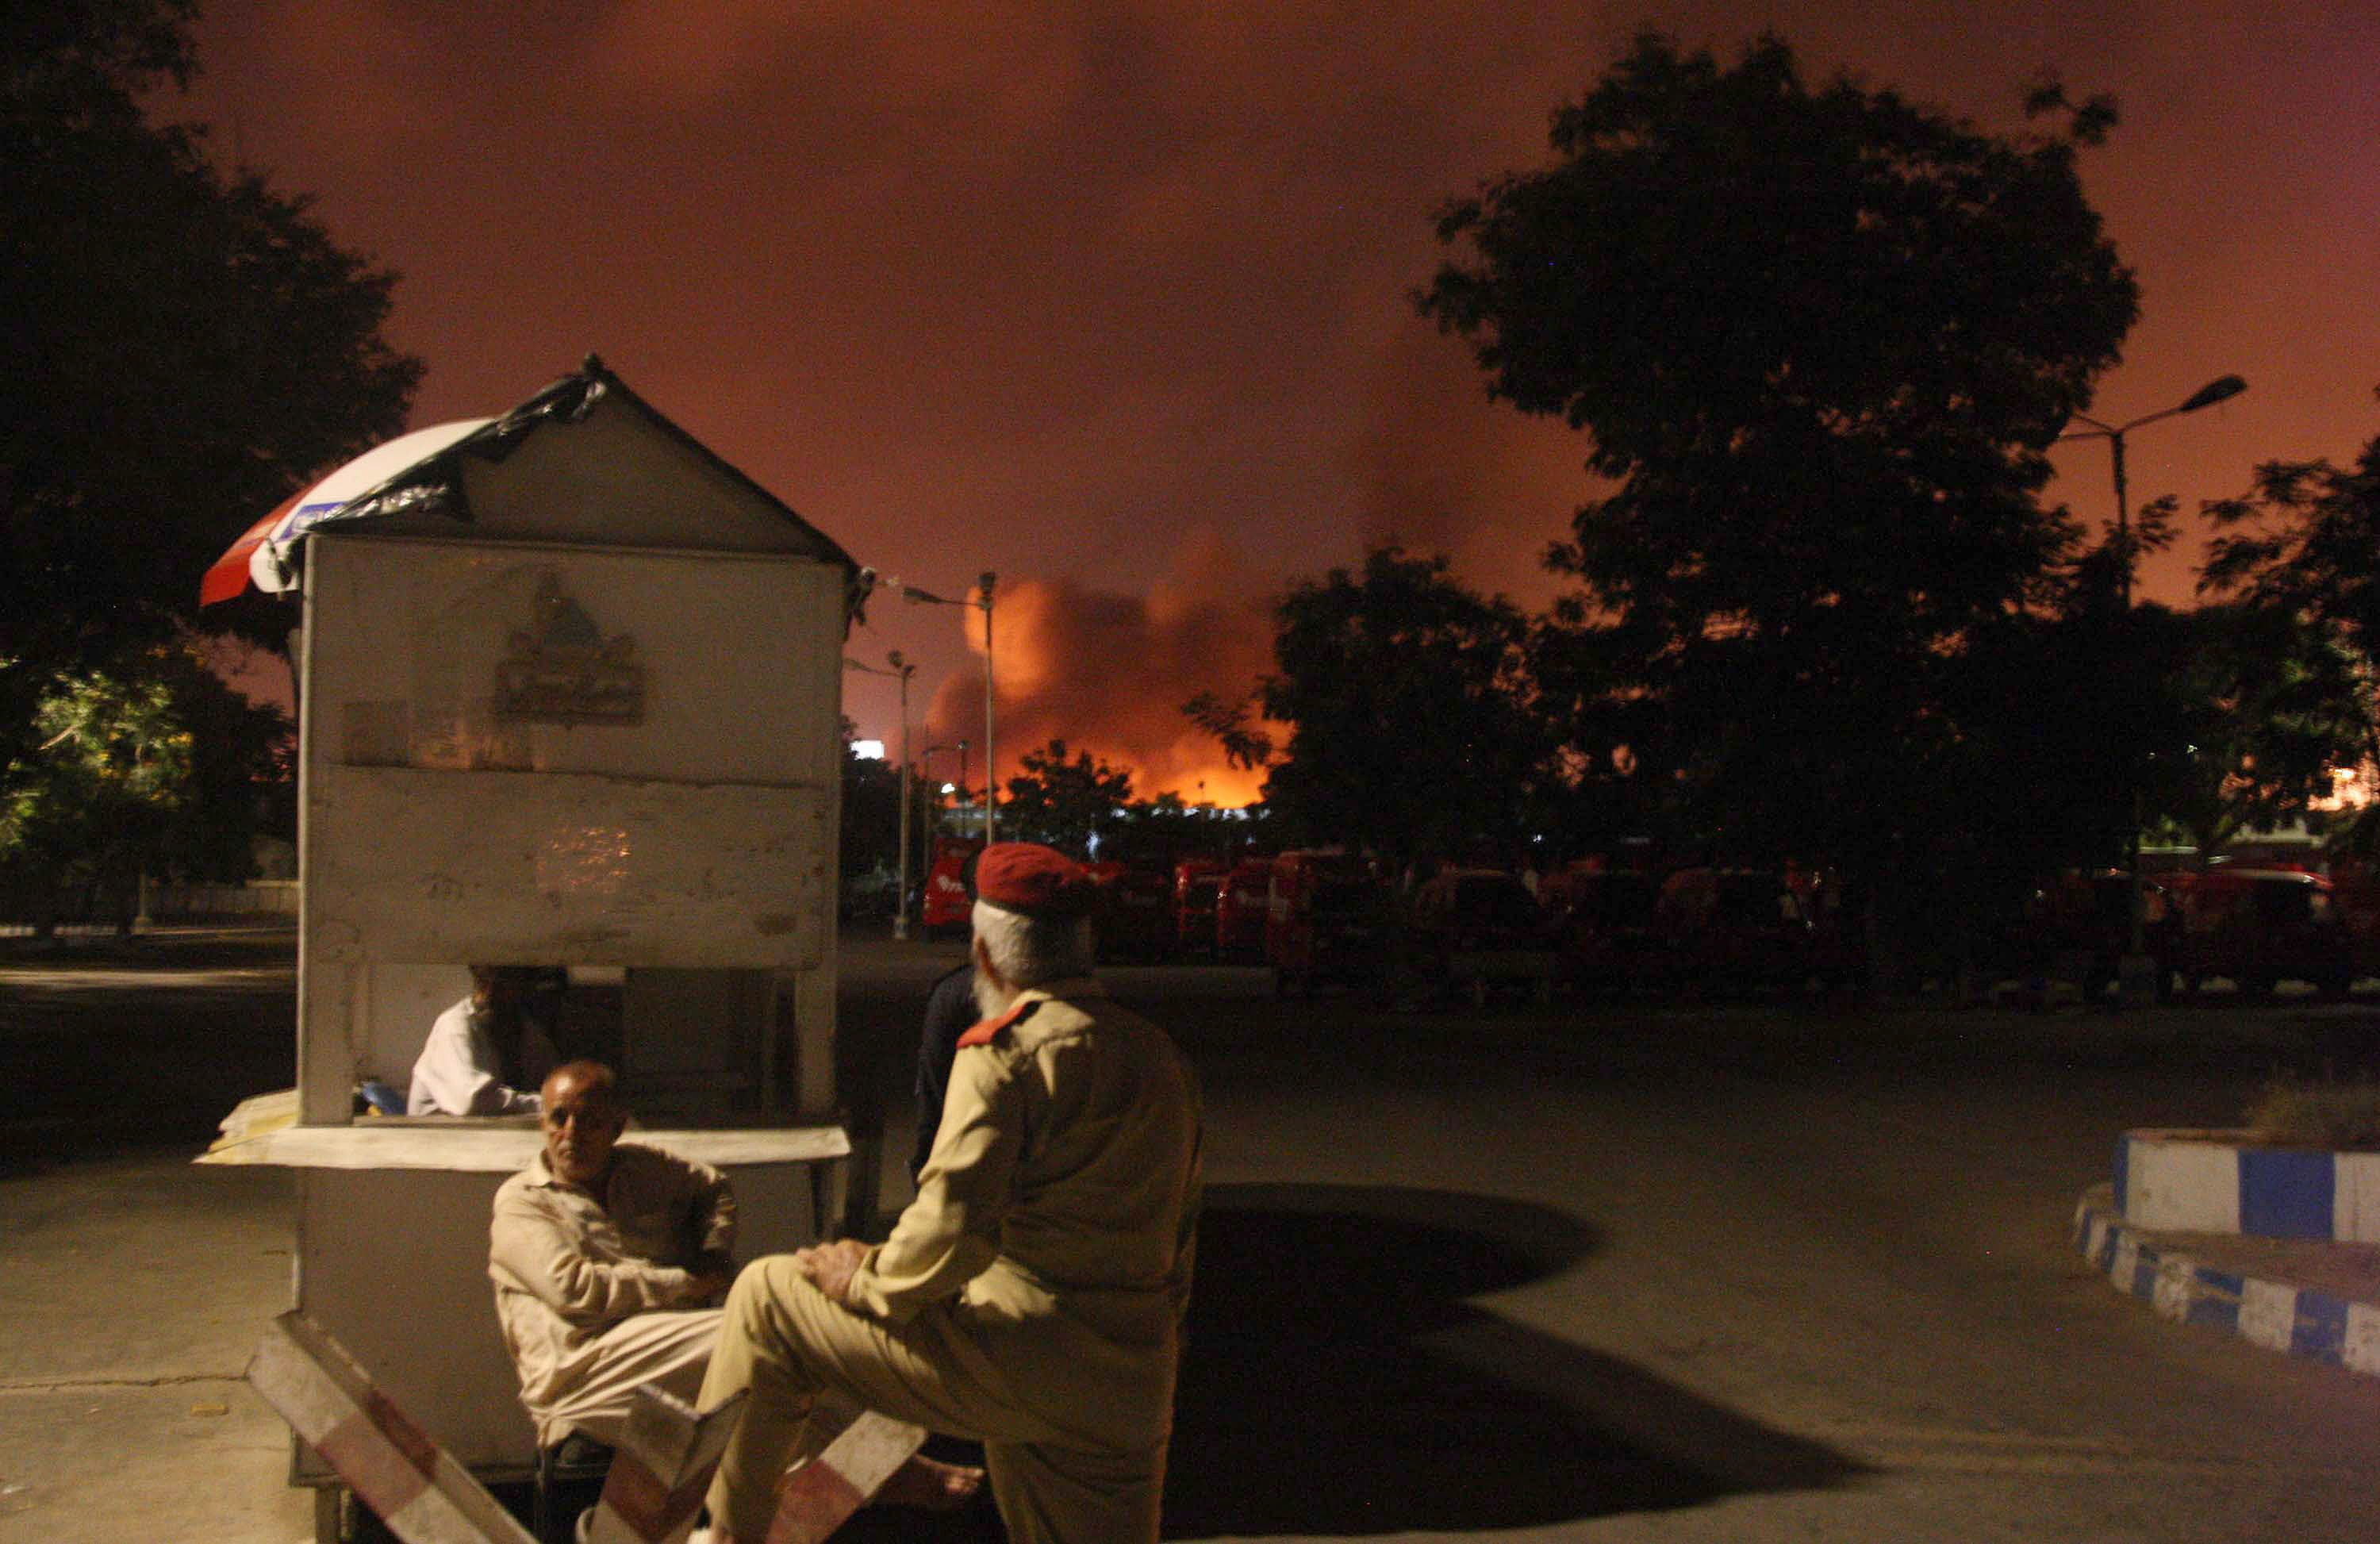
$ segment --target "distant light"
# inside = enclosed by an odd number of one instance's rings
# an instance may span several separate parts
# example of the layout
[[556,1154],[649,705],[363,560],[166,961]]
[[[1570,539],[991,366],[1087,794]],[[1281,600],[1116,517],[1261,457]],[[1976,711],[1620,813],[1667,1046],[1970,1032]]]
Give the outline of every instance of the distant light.
[[856,739],[852,742],[852,751],[855,757],[861,760],[882,760],[886,758],[884,745],[880,739]]
[[944,795],[951,795],[956,793],[955,784],[946,782],[940,785],[940,792]]

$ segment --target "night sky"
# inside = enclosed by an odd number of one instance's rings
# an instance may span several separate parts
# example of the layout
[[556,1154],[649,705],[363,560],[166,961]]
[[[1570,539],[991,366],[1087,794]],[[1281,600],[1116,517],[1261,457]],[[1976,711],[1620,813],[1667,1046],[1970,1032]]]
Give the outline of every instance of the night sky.
[[[414,425],[499,413],[596,350],[642,395],[880,571],[953,595],[996,570],[1002,765],[1055,733],[1137,772],[1139,789],[1238,801],[1256,779],[1227,772],[1173,710],[1195,690],[1245,691],[1269,661],[1268,598],[1386,538],[1451,555],[1465,580],[1536,606],[1554,593],[1536,559],[1585,492],[1582,446],[1565,429],[1488,404],[1463,347],[1416,318],[1406,298],[1437,262],[1432,211],[1495,173],[1542,164],[1548,111],[1582,92],[1645,25],[1730,55],[1764,28],[1793,43],[1814,80],[1843,68],[1997,129],[2019,128],[2022,91],[2047,66],[2076,93],[2115,92],[2124,122],[2084,163],[2088,189],[2143,287],[2143,317],[2093,411],[2119,422],[2173,405],[2214,375],[2244,374],[2249,395],[2131,438],[2132,495],[2198,501],[2240,492],[2259,459],[2353,455],[2380,425],[2380,8],[2364,0],[1759,6],[1469,3],[885,5],[879,0],[604,0],[537,7],[420,0],[208,0],[197,87],[162,112],[212,124],[217,147],[310,194],[337,239],[403,273],[391,338],[429,362]],[[876,665],[895,647],[918,662],[919,744],[981,735],[981,680],[960,612],[878,599],[847,652]],[[2106,445],[2065,450],[2054,495],[2097,521],[2113,515]],[[867,735],[897,736],[892,682],[850,675],[845,704]],[[2196,541],[2145,571],[2145,596],[2187,601]]]

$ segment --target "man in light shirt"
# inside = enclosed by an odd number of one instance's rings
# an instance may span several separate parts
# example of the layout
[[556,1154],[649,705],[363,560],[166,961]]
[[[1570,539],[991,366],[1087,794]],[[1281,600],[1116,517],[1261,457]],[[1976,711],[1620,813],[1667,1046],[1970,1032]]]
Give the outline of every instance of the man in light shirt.
[[472,993],[438,1015],[415,1065],[406,1107],[407,1115],[495,1115],[537,1112],[539,1086],[561,1059],[550,1033],[567,979],[560,970],[538,967],[472,966]]
[[699,1390],[734,1270],[731,1255],[738,1225],[733,1188],[720,1171],[643,1144],[619,1141],[628,1119],[608,1066],[577,1060],[555,1069],[542,1083],[540,1119],[545,1145],[529,1165],[498,1188],[491,1228],[490,1265],[499,1319],[542,1449],[574,1435],[615,1447],[636,1387],[651,1382],[691,1404]]

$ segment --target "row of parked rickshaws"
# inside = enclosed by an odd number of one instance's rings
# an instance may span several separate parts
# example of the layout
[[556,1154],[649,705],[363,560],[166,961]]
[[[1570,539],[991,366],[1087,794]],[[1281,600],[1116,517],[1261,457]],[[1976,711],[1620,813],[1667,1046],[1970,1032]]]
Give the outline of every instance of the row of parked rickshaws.
[[1517,995],[1548,1002],[1557,994],[1654,989],[1734,991],[1837,985],[1849,979],[1850,954],[1837,946],[1822,887],[1793,873],[1701,867],[1657,875],[1584,863],[1541,877],[1490,867],[1450,866],[1407,886],[1381,872],[1369,859],[1337,849],[1307,849],[1224,862],[1191,859],[1167,871],[1122,864],[1094,865],[1104,896],[1099,922],[1102,956],[1113,960],[1202,960],[1268,964],[1282,995],[1304,995],[1332,986],[1391,997]]
[[[1091,865],[1101,896],[1098,923],[1102,958],[1114,963],[1214,962],[1269,965],[1284,996],[1340,987],[1389,998],[1603,995],[1640,992],[1707,997],[1825,993],[1861,986],[1866,959],[1830,876],[1803,869],[1694,865],[1666,869],[1588,857],[1540,875],[1485,866],[1451,866],[1404,883],[1359,853],[1321,848],[1160,864],[1108,860]],[[2289,864],[2216,863],[2143,876],[2141,940],[2162,1001],[2226,986],[2246,998],[2268,997],[2287,982],[2341,998],[2362,978],[2380,974],[2380,873],[2353,866],[2328,876]],[[2106,869],[2047,879],[2019,909],[1973,940],[1967,975],[1979,991],[2091,1000],[2113,991],[2131,943],[2131,875]],[[943,899],[943,931],[965,931],[963,866],[969,844],[939,853],[923,896],[929,935]]]
[[[1102,955],[1114,961],[1207,960],[1269,964],[1284,996],[1337,986],[1387,997],[1606,996],[1635,992],[1709,997],[1831,994],[1864,985],[1867,956],[1831,877],[1802,869],[1689,865],[1662,871],[1586,858],[1538,877],[1489,867],[1451,866],[1406,888],[1359,855],[1324,848],[1159,868],[1100,863]],[[2265,998],[2290,982],[2333,999],[2380,970],[2380,875],[2220,863],[2143,877],[2142,941],[2161,1001],[2228,987],[2240,998]],[[2094,1000],[2113,991],[2131,942],[2129,874],[2108,870],[2056,876],[2041,884],[2016,913],[1975,940],[1967,975],[1982,992]]]

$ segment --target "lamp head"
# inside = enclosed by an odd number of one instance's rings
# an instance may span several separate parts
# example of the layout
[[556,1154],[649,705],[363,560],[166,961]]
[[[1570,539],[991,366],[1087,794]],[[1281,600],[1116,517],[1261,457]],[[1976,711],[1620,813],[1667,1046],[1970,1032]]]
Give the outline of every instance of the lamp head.
[[2247,389],[2247,383],[2240,375],[2228,374],[2204,385],[2181,404],[2176,411],[2192,412],[2237,396]]

